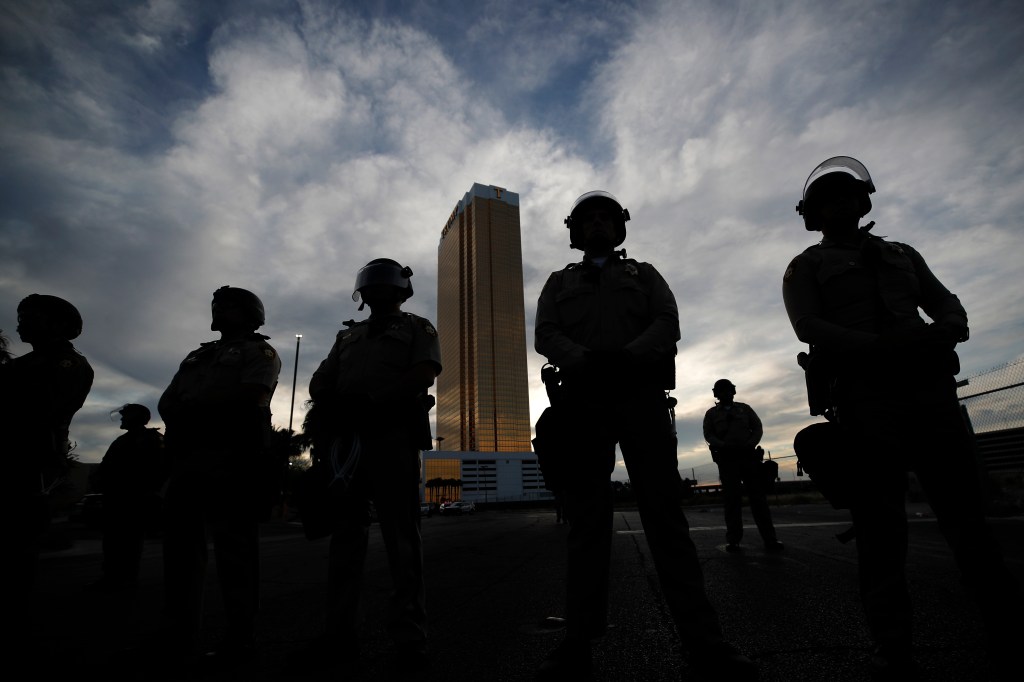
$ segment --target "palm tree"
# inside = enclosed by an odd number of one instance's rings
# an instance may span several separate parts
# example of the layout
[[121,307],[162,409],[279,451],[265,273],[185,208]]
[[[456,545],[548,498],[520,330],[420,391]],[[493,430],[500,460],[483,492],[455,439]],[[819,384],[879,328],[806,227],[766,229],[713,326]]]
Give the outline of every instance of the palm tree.
[[441,486],[442,480],[441,478],[434,478],[425,482],[426,496],[428,499],[424,501],[435,503],[438,502],[438,488]]
[[461,479],[449,478],[444,479],[431,479],[437,482],[435,487],[440,487],[442,492],[441,499],[446,500],[461,499],[459,492],[463,484]]

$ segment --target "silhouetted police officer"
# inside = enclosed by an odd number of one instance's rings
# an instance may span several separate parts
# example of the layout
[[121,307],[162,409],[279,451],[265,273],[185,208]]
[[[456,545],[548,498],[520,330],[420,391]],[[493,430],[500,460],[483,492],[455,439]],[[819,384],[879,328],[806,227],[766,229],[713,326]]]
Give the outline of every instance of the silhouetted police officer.
[[412,296],[411,269],[387,258],[374,259],[358,271],[352,299],[370,307],[370,317],[339,331],[331,351],[313,375],[308,389],[317,409],[328,411],[336,433],[331,460],[339,475],[331,493],[339,497],[339,510],[331,539],[328,573],[328,630],[317,651],[310,651],[312,665],[329,659],[350,670],[358,663],[358,618],[361,581],[367,550],[370,504],[372,500],[388,556],[394,590],[389,604],[387,627],[397,649],[396,667],[407,674],[424,668],[427,663],[427,633],[419,507],[420,452],[432,448],[427,412],[432,403],[426,392],[442,369],[437,332],[429,320],[400,310],[402,303]]
[[22,341],[31,345],[32,351],[0,364],[0,453],[5,469],[5,489],[9,497],[7,507],[9,518],[7,542],[12,549],[11,565],[14,581],[9,591],[12,600],[10,622],[16,624],[15,634],[23,634],[31,620],[29,605],[38,557],[38,541],[49,520],[46,494],[61,481],[68,464],[70,422],[74,415],[83,405],[91,387],[94,373],[87,360],[71,343],[82,332],[82,317],[74,305],[57,296],[32,294],[21,301],[17,308],[18,320],[17,332]]
[[0,329],[0,365],[5,364],[11,360],[12,356],[9,349],[9,338],[4,334],[2,329]]
[[271,428],[270,402],[282,367],[279,356],[263,335],[254,331],[265,323],[264,305],[251,291],[225,286],[213,293],[211,330],[220,332],[220,339],[205,343],[187,355],[159,402],[159,411],[166,426],[166,447],[171,470],[167,489],[164,541],[165,591],[165,629],[173,654],[187,658],[195,653],[201,625],[207,554],[207,531],[212,536],[219,580],[226,612],[225,638],[216,652],[216,660],[229,663],[247,656],[254,642],[259,596],[259,553],[258,522],[271,502],[264,497],[264,472]]
[[742,509],[743,486],[745,486],[752,514],[766,549],[770,551],[782,551],[783,545],[777,538],[766,496],[765,485],[760,467],[763,451],[757,448],[763,433],[762,423],[750,405],[734,401],[736,388],[728,379],[720,379],[714,383],[713,394],[718,400],[717,405],[706,412],[703,422],[703,432],[719,471],[723,491],[727,546],[727,551],[738,551],[743,534]]
[[92,590],[106,592],[136,586],[141,556],[147,529],[153,525],[160,511],[161,501],[159,491],[164,479],[163,454],[163,437],[157,428],[146,428],[152,415],[145,405],[128,403],[117,410],[120,417],[120,428],[126,432],[111,444],[92,477],[91,483],[94,490],[103,494],[103,576],[88,586]]
[[681,505],[682,483],[677,471],[676,440],[667,391],[674,387],[674,358],[680,333],[677,306],[667,283],[652,265],[627,258],[615,248],[625,240],[628,213],[611,194],[597,190],[578,197],[565,221],[570,231],[570,247],[584,250],[584,259],[550,275],[538,300],[535,349],[560,369],[562,418],[571,427],[573,450],[563,453],[567,463],[564,492],[565,514],[569,522],[567,585],[567,632],[562,644],[549,654],[538,671],[540,678],[574,678],[590,674],[592,639],[603,635],[607,626],[608,582],[613,512],[610,475],[614,467],[616,442],[621,449],[663,592],[693,666],[726,679],[755,679],[756,666],[724,641],[716,613],[706,596],[701,568]]
[[[853,480],[850,507],[856,531],[861,594],[869,626],[877,646],[871,664],[876,677],[903,680],[914,674],[911,634],[912,613],[905,575],[907,524],[904,505],[907,471],[915,471],[965,579],[978,598],[998,663],[1020,644],[1020,596],[985,525],[980,494],[970,456],[969,435],[957,403],[954,375],[960,370],[954,346],[968,339],[967,315],[958,299],[936,278],[915,248],[868,234],[873,223],[858,228],[860,219],[870,211],[874,186],[866,167],[851,157],[834,157],[823,162],[809,176],[798,208],[809,231],[822,231],[822,240],[793,259],[784,275],[783,294],[789,318],[799,339],[810,344],[814,412],[829,415],[860,461],[846,475]],[[1015,608],[1018,622],[1012,623],[1009,610]],[[926,324],[919,309],[933,321]]]

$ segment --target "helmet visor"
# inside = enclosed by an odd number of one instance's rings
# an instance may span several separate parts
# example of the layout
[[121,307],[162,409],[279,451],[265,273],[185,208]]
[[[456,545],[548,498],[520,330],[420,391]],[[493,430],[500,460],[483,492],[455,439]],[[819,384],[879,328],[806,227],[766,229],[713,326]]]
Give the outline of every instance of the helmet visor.
[[613,195],[605,191],[598,190],[588,192],[580,196],[573,204],[566,222],[571,222],[572,218],[583,205],[594,203],[602,203],[608,205],[614,206],[614,210],[617,211],[624,220],[628,220],[628,212],[625,212],[620,203]]
[[808,189],[813,182],[822,176],[834,172],[844,172],[867,184],[869,194],[874,192],[875,188],[869,173],[864,165],[854,158],[847,156],[837,156],[828,159],[817,166],[808,177],[803,188],[802,198],[806,201]]
[[352,301],[360,301],[360,290],[367,286],[380,284],[393,286],[403,290],[411,288],[410,278],[413,274],[411,268],[402,266],[394,262],[373,262],[358,270],[355,286],[352,295]]

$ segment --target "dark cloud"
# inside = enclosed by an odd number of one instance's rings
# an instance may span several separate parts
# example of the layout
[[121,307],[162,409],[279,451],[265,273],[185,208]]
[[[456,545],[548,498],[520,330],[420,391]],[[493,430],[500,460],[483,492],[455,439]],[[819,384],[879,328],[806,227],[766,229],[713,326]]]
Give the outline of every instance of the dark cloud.
[[[808,422],[794,339],[778,293],[787,262],[817,237],[804,231],[793,209],[809,170],[828,155],[853,153],[876,177],[875,230],[918,245],[940,277],[962,297],[975,335],[961,353],[966,374],[1021,356],[1024,308],[1013,284],[1022,279],[1020,216],[1024,211],[1024,132],[1020,126],[1022,9],[1010,2],[813,3],[711,2],[590,2],[464,3],[438,2],[303,2],[7,3],[0,23],[0,327],[11,330],[16,302],[33,291],[63,295],[78,304],[86,320],[80,346],[97,367],[97,386],[75,424],[83,459],[97,459],[115,434],[105,415],[128,400],[152,405],[187,352],[208,339],[210,293],[224,283],[251,289],[267,304],[269,333],[286,366],[274,401],[275,423],[287,424],[296,333],[303,333],[296,400],[298,422],[307,382],[344,320],[360,316],[349,297],[355,270],[371,258],[385,255],[413,265],[417,292],[408,309],[433,318],[436,298],[436,249],[441,226],[473,182],[501,185],[520,194],[528,336],[540,288],[548,273],[573,260],[562,220],[576,195],[599,187],[615,193],[633,214],[626,246],[631,256],[656,264],[679,299],[683,339],[678,357],[680,462],[713,473],[698,426],[714,379],[729,374],[766,421],[766,448],[785,455],[798,428]],[[537,413],[545,401],[538,377],[542,359],[530,350],[531,396]]]

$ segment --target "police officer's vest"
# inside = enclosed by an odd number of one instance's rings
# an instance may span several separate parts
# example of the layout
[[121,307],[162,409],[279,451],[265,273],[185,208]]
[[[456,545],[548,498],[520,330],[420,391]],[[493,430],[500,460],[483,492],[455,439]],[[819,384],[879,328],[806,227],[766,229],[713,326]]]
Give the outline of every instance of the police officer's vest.
[[[657,364],[645,371],[643,377],[637,377],[643,382],[667,391],[675,388],[675,347],[673,346],[672,353],[659,360]],[[645,291],[649,291],[651,287],[646,278],[649,271],[653,269],[652,265],[632,259],[612,254],[605,266],[611,265],[614,258],[623,265],[627,272],[632,272],[641,282]],[[601,270],[598,266],[583,261],[568,264],[560,271],[556,272],[560,290],[564,290],[567,276],[584,278],[589,269]],[[647,319],[645,325],[653,324],[654,319]]]

